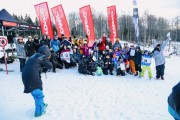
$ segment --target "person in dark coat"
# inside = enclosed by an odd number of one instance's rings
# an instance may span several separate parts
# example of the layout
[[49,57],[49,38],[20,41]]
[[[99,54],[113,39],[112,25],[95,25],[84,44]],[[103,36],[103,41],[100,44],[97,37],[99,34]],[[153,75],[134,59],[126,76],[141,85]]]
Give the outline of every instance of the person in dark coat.
[[30,36],[28,36],[28,40],[25,45],[25,49],[28,57],[31,57],[36,51],[34,42],[32,41],[32,37]]
[[45,46],[41,46],[37,52],[33,56],[29,58],[24,67],[22,73],[22,79],[24,86],[24,93],[31,93],[35,101],[35,117],[37,117],[43,115],[45,112],[45,107],[48,105],[44,103],[44,101],[43,89],[42,85],[41,74],[44,67],[47,71],[48,70],[52,68],[52,64],[50,63],[49,59],[51,55],[50,51],[48,47],[49,46],[43,45]]
[[36,52],[37,52],[40,46],[40,44],[39,40],[38,35],[35,35],[34,37],[33,44],[34,42]]
[[113,72],[113,66],[112,57],[111,59],[110,54],[106,54],[106,58],[104,60],[104,66],[103,73],[104,75],[108,75],[108,71],[109,69],[109,74],[112,75],[113,75],[112,70]]
[[180,82],[175,86],[173,87],[172,92],[169,96],[168,99],[168,109],[169,113],[173,116],[175,120],[180,120]]
[[109,38],[106,38],[105,46],[109,46],[109,49],[114,49],[112,47],[112,43]]
[[83,55],[82,60],[79,61],[78,70],[78,71],[80,74],[89,75],[93,75],[94,77],[95,74],[91,72],[93,71],[89,70],[87,63],[88,62],[86,57],[84,56]]
[[42,39],[40,41],[40,46],[47,45],[50,49],[50,40],[49,40],[47,35],[45,33],[42,37]]
[[139,76],[137,75],[142,71],[141,67],[142,53],[142,52],[139,46],[137,46],[135,52],[135,68],[136,72],[135,76]]

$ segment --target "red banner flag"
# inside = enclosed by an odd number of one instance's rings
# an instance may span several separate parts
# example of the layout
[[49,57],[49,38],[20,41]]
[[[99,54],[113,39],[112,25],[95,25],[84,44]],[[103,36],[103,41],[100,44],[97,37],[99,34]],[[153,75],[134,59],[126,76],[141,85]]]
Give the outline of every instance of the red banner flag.
[[52,8],[51,9],[53,15],[55,20],[56,27],[58,31],[58,35],[59,37],[63,34],[67,37],[69,38],[70,36],[70,32],[66,17],[63,9],[62,5],[57,5],[59,6],[56,6]]
[[45,3],[39,3],[41,4],[34,5],[37,16],[39,20],[42,33],[42,34],[46,34],[50,36],[51,40],[53,37],[53,32],[51,20],[49,11],[47,2],[43,2]]
[[94,28],[94,24],[91,10],[90,5],[86,6],[85,6],[79,9],[80,17],[82,21],[82,23],[84,27],[85,32],[88,37],[88,46],[91,47],[92,47],[93,44],[95,39]]
[[112,43],[116,43],[115,42],[118,36],[117,23],[117,17],[116,10],[116,6],[115,5],[113,6],[107,7],[108,18],[108,22],[110,31],[110,39]]

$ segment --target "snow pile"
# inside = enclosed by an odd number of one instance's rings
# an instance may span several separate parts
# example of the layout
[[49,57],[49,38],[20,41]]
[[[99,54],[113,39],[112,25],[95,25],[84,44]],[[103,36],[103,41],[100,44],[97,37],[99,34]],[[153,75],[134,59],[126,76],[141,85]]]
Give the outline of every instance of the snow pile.
[[[57,73],[47,73],[47,80],[44,74],[42,74],[43,84],[44,88],[45,100],[48,103],[47,112],[45,115],[39,118],[34,118],[34,101],[31,94],[23,94],[23,86],[21,78],[21,74],[19,68],[19,62],[15,62],[8,65],[8,69],[13,69],[16,71],[8,74],[7,76],[5,72],[0,72],[0,120],[30,120],[34,119],[43,120],[172,120],[172,118],[169,114],[167,110],[167,98],[170,93],[173,86],[179,82],[180,77],[178,65],[180,64],[180,58],[174,56],[171,58],[166,58],[165,81],[152,79],[150,81],[148,78],[146,73],[145,77],[140,79],[131,75],[128,75],[124,77],[118,77],[114,75],[102,76],[86,76],[78,74],[77,68],[70,69],[66,70],[58,70]],[[154,78],[155,76],[155,70],[154,61],[151,62],[153,63],[151,66],[153,73]],[[1,69],[6,67],[4,65],[0,65]]]

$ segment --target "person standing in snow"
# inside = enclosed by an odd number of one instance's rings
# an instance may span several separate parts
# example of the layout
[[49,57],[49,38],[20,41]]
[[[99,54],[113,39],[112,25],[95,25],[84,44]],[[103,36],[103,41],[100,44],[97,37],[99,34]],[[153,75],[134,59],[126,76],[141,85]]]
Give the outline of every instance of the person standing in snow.
[[39,40],[38,35],[35,35],[34,37],[33,44],[34,42],[36,52],[37,52],[40,46],[40,44]]
[[43,68],[47,70],[46,71],[52,68],[52,64],[50,63],[49,59],[51,55],[50,51],[47,45],[44,45],[39,48],[39,50],[33,56],[29,58],[24,67],[22,73],[22,81],[24,85],[24,93],[31,93],[35,101],[35,117],[38,117],[42,115],[46,112],[45,109],[46,106],[47,108],[47,104],[44,103],[44,97],[42,89],[43,90],[42,84],[41,75]]
[[20,64],[20,71],[21,73],[25,65],[26,59],[25,42],[24,44],[23,37],[19,36],[18,38],[14,38],[13,40],[16,46],[17,54],[17,58],[19,58]]
[[142,72],[140,73],[140,77],[144,77],[144,74],[146,70],[148,71],[148,75],[151,80],[152,76],[152,73],[150,65],[151,65],[152,56],[151,53],[146,50],[145,50],[143,55],[142,58],[142,64],[141,62],[142,66]]
[[59,55],[60,45],[60,41],[58,40],[58,36],[56,35],[54,35],[54,40],[53,38],[50,42],[50,49],[52,54],[51,59],[51,61],[53,65],[53,72],[56,73],[56,68],[58,64],[57,65],[58,61],[57,60]]
[[180,120],[180,82],[175,86],[173,87],[172,92],[169,96],[168,99],[168,110],[171,115],[172,115],[175,120]]
[[153,58],[155,59],[156,71],[156,78],[157,80],[161,77],[162,80],[164,80],[164,76],[165,64],[165,57],[163,53],[164,50],[169,41],[171,40],[170,33],[168,33],[167,36],[167,40],[161,44],[158,44],[154,49],[151,54],[152,54]]
[[28,40],[25,45],[26,52],[28,57],[30,57],[37,51],[35,49],[35,45],[33,41],[32,40],[32,36],[28,36]]
[[142,56],[142,52],[139,46],[136,46],[135,55],[135,61],[134,59],[135,64],[135,68],[136,72],[135,76],[138,76],[142,70],[141,69],[141,64]]

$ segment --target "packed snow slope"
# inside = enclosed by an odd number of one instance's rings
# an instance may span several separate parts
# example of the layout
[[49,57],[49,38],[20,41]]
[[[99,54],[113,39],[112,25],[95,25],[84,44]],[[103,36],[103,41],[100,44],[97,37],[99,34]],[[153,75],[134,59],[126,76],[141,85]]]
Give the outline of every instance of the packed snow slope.
[[[45,101],[48,105],[46,114],[38,118],[34,118],[34,101],[31,94],[24,94],[23,91],[24,87],[21,78],[21,74],[19,68],[19,62],[17,61],[12,64],[8,64],[8,68],[16,71],[7,74],[4,72],[0,72],[0,120],[30,120],[34,119],[41,120],[174,120],[169,114],[167,108],[167,98],[170,93],[173,86],[179,82],[180,78],[179,66],[180,64],[180,57],[173,56],[170,58],[166,58],[165,79],[164,81],[155,79],[149,80],[146,72],[145,78],[140,78],[129,75],[122,77],[117,77],[114,72],[113,76],[110,75],[106,76],[87,76],[79,74],[77,68],[58,70],[56,74],[51,72],[47,73],[47,79],[45,78],[45,74],[42,74],[43,86],[44,87]],[[153,60],[151,66],[153,73],[154,78],[155,76],[155,66]],[[0,68],[6,68],[1,63]]]

